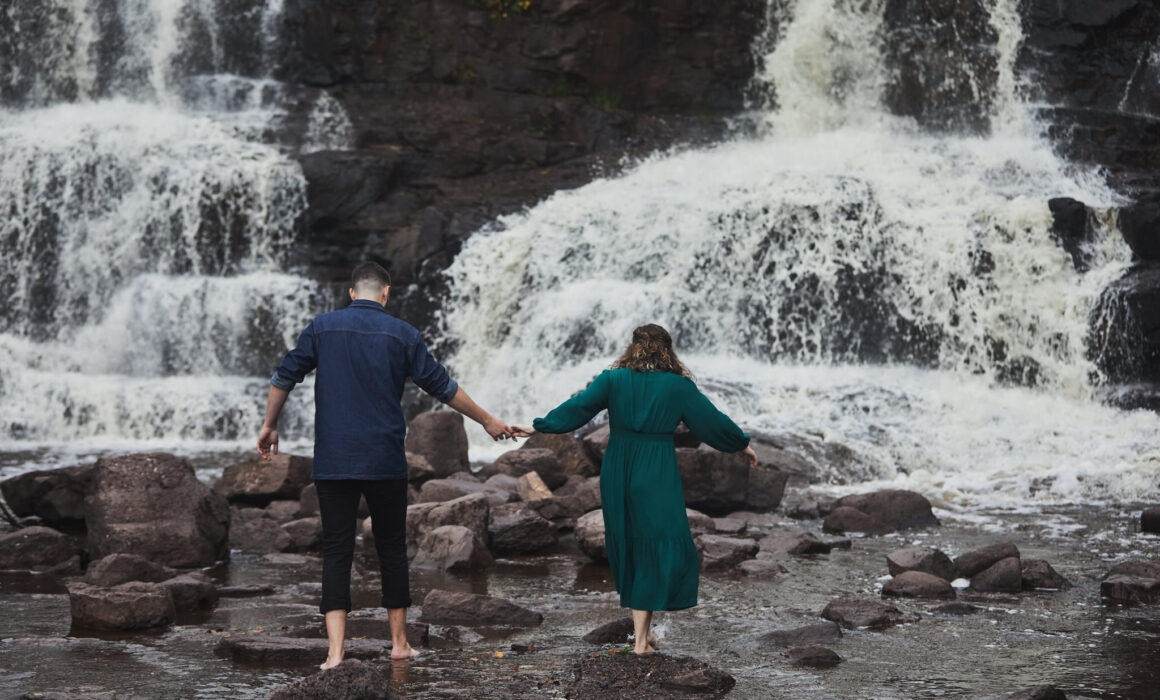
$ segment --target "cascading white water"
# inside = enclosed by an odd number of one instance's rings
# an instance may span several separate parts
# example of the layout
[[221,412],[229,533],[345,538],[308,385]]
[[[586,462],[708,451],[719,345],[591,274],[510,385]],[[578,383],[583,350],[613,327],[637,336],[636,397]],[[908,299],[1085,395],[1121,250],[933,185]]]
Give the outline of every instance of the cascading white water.
[[[868,458],[876,479],[920,489],[945,504],[1138,499],[1149,493],[1160,466],[1160,453],[1147,442],[1160,425],[1155,414],[1128,414],[1092,401],[1093,367],[1084,354],[1089,312],[1098,290],[1124,268],[1129,253],[1105,225],[1090,248],[1091,271],[1081,274],[1050,234],[1049,197],[1072,196],[1099,209],[1117,200],[1096,174],[1078,171],[1054,155],[1022,107],[1013,62],[1022,33],[1014,0],[991,0],[991,21],[999,37],[990,136],[935,136],[883,110],[880,99],[886,79],[879,29],[882,3],[800,0],[770,8],[777,28],[764,44],[755,93],[772,100],[759,108],[760,135],[704,150],[652,157],[619,176],[555,195],[526,213],[510,216],[472,237],[449,270],[452,300],[444,317],[445,337],[459,348],[451,363],[458,378],[482,404],[514,421],[529,420],[580,388],[624,347],[634,326],[651,321],[667,326],[702,384],[750,429],[807,431],[849,444]],[[492,447],[481,441],[472,447],[480,458]],[[845,480],[866,478],[862,473],[831,476]]]
[[[305,208],[305,181],[298,163],[268,140],[286,114],[287,88],[271,76],[284,0],[137,0],[114,3],[89,0],[18,4],[5,11],[10,31],[0,41],[0,195],[0,248],[5,258],[0,281],[0,441],[12,450],[49,446],[226,441],[248,438],[261,414],[270,366],[321,304],[320,291],[311,281],[284,273],[285,261]],[[308,134],[306,149],[345,147],[350,130]],[[310,421],[294,421],[310,398],[309,388],[294,397],[288,428],[308,437]],[[350,127],[339,105],[322,91],[315,99],[327,116]]]

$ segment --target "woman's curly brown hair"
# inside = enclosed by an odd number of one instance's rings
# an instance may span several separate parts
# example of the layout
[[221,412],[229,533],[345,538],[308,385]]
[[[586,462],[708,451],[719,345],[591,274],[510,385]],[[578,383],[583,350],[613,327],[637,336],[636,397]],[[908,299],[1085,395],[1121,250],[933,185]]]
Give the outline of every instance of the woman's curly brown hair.
[[662,327],[655,324],[647,324],[633,330],[632,342],[621,356],[612,365],[613,369],[623,368],[643,372],[667,372],[693,379],[691,372],[684,366],[673,349],[671,335]]

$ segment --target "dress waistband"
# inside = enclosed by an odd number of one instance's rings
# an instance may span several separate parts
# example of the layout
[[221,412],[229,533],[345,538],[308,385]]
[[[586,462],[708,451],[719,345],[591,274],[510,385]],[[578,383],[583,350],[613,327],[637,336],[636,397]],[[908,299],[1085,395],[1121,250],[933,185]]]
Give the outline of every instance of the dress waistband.
[[611,428],[611,435],[621,435],[625,437],[642,440],[658,442],[674,442],[674,433],[656,433],[640,432],[622,428]]

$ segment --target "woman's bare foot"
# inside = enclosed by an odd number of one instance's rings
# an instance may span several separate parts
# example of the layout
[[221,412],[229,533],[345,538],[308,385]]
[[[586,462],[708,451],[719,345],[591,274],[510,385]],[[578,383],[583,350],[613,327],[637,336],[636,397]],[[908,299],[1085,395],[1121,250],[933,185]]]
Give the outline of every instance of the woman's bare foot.
[[651,632],[647,636],[647,642],[648,646],[653,647],[659,646],[659,642],[656,636]]
[[419,655],[418,651],[414,649],[408,644],[404,649],[393,649],[390,658],[393,660],[407,660],[415,658]]
[[322,670],[326,670],[334,667],[340,664],[344,659],[340,656],[338,657],[328,656],[327,660],[318,667]]
[[634,648],[634,654],[649,654],[656,653],[656,650],[651,644],[647,644],[642,648],[638,646]]

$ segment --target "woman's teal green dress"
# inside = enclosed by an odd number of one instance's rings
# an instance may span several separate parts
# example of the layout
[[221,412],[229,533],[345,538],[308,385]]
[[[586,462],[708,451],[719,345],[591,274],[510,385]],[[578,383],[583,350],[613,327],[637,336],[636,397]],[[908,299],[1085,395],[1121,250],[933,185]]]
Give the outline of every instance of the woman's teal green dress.
[[545,433],[567,433],[584,425],[603,409],[609,409],[610,437],[603,459],[600,482],[607,554],[622,606],[638,610],[677,610],[697,605],[700,558],[691,535],[677,462],[673,434],[681,420],[700,440],[721,451],[736,452],[748,446],[750,437],[710,402],[691,380],[669,372],[639,372],[623,368],[603,371],[583,392],[563,403],[544,417],[534,419],[534,430]]

